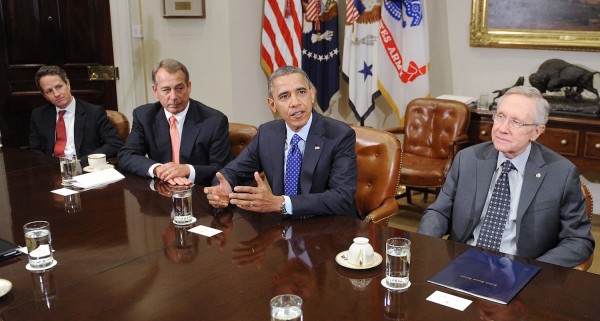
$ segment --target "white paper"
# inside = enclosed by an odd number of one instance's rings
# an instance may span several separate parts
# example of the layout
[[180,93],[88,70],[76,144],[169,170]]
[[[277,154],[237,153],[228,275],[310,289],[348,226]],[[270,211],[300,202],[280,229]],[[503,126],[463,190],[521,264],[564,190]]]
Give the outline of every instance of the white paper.
[[63,196],[67,196],[69,195],[78,193],[78,191],[74,191],[70,189],[66,188],[62,188],[55,190],[54,190],[50,192],[55,193]]
[[205,236],[210,237],[222,232],[221,230],[215,229],[207,226],[199,225],[187,231],[195,233]]
[[84,174],[73,177],[74,182],[73,185],[82,188],[87,189],[99,186],[105,185],[124,179],[123,175],[113,168],[100,171],[89,173]]
[[440,304],[460,311],[464,311],[473,301],[466,299],[446,293],[440,291],[436,291],[427,298],[428,301]]

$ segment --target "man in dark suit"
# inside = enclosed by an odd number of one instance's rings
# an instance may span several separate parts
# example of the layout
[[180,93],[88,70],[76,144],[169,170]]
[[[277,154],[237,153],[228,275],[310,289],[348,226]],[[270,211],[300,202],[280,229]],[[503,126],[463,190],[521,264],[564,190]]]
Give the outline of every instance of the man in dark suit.
[[[104,108],[74,98],[71,93],[70,83],[65,71],[57,66],[42,66],[35,75],[36,84],[44,97],[49,103],[35,109],[32,113],[31,118],[29,144],[29,150],[54,156],[71,155],[76,155],[80,158],[85,160],[88,154],[99,153],[105,154],[109,157],[115,157],[122,143],[114,127],[109,121]],[[62,124],[63,135],[57,133],[57,120]],[[59,148],[56,143],[62,140],[62,144]]]
[[193,183],[204,186],[209,185],[216,172],[229,161],[230,150],[228,130],[228,119],[224,114],[197,101],[190,99],[191,85],[187,68],[181,63],[172,59],[165,59],[157,64],[152,71],[152,90],[159,102],[140,106],[134,110],[132,129],[130,135],[118,154],[120,168],[143,177],[156,177],[171,184],[186,185]]
[[586,206],[580,186],[579,172],[572,162],[534,141],[544,132],[549,112],[549,105],[538,90],[532,87],[512,87],[499,101],[498,108],[493,117],[492,141],[476,145],[463,150],[457,154],[444,185],[436,201],[427,208],[418,228],[419,233],[439,237],[449,234],[449,239],[472,245],[487,247],[477,241],[482,234],[487,239],[486,216],[494,216],[488,209],[498,208],[493,196],[497,178],[506,175],[501,173],[505,162],[509,160],[513,168],[507,173],[510,200],[505,221],[500,227],[499,251],[568,267],[576,266],[586,260],[593,251],[595,243],[591,234],[591,225],[585,214]]
[[[247,210],[258,212],[269,212],[280,211],[285,215],[301,217],[309,215],[346,215],[357,219],[355,197],[357,181],[357,167],[355,149],[355,133],[349,126],[342,122],[320,115],[312,110],[315,99],[315,90],[306,74],[300,68],[285,66],[277,70],[271,75],[268,85],[269,96],[267,101],[272,111],[279,113],[282,119],[269,122],[261,125],[257,134],[253,140],[236,159],[231,162],[216,175],[219,185],[204,189],[210,202],[214,207],[224,207],[231,203]],[[294,184],[298,184],[296,192],[286,192],[286,182],[292,175],[286,175],[286,169],[294,167],[288,163],[290,152],[295,150],[293,136],[299,136],[297,148],[301,154],[301,165]],[[258,172],[264,172],[271,189],[267,188]],[[258,186],[241,186],[250,182]]]

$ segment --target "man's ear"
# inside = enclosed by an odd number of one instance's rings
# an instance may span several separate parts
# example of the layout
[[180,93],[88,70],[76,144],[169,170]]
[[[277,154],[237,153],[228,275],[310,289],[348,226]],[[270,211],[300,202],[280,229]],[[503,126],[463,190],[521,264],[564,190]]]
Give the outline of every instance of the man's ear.
[[537,125],[530,138],[530,141],[535,141],[545,130],[545,125]]
[[271,98],[267,98],[267,104],[268,104],[270,108],[273,113],[277,113],[277,109],[276,109],[274,100]]

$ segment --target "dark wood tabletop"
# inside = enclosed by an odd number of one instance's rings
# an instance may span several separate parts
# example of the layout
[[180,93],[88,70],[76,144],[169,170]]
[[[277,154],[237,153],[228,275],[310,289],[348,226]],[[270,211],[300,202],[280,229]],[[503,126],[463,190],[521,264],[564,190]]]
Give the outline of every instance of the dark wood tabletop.
[[[171,199],[158,182],[124,173],[125,179],[104,187],[80,192],[81,211],[65,210],[65,198],[49,192],[61,186],[58,161],[51,157],[6,148],[0,151],[0,238],[24,245],[23,224],[35,220],[50,221],[56,267],[43,273],[33,273],[26,270],[26,255],[0,263],[0,277],[13,283],[12,291],[0,299],[0,320],[269,320],[269,300],[277,294],[294,293],[302,296],[304,320],[600,320],[600,276],[521,258],[514,259],[540,266],[541,270],[508,306],[493,303],[431,284],[426,281],[470,247],[462,244],[338,216],[318,217],[302,220],[285,219],[280,214],[256,214],[233,209],[216,211],[208,205],[201,186],[194,186],[193,211],[198,224],[224,231],[211,238],[188,232],[189,227],[177,227],[171,221]],[[388,291],[379,283],[385,275],[385,240],[391,237],[406,237],[412,240],[410,288],[403,292]],[[335,255],[349,247],[356,236],[368,237],[376,252],[384,257],[382,265],[366,270],[353,270],[342,267],[335,262]],[[426,300],[436,290],[473,300],[464,311],[455,310]],[[301,248],[302,255],[291,250]]]

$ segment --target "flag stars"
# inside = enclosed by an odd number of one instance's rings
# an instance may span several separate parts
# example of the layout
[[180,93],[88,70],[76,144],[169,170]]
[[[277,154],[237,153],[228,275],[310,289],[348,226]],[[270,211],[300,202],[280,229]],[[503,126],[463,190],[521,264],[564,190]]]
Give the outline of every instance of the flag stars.
[[373,64],[369,65],[368,66],[366,62],[363,62],[363,69],[358,71],[358,72],[363,74],[364,78],[363,80],[366,81],[367,77],[369,76],[373,76],[372,72]]
[[337,48],[336,48],[325,54],[320,54],[313,52],[311,52],[305,49],[302,50],[302,55],[308,57],[309,59],[313,59],[321,62],[326,61],[330,60],[328,59],[332,59],[336,56],[340,54]]

